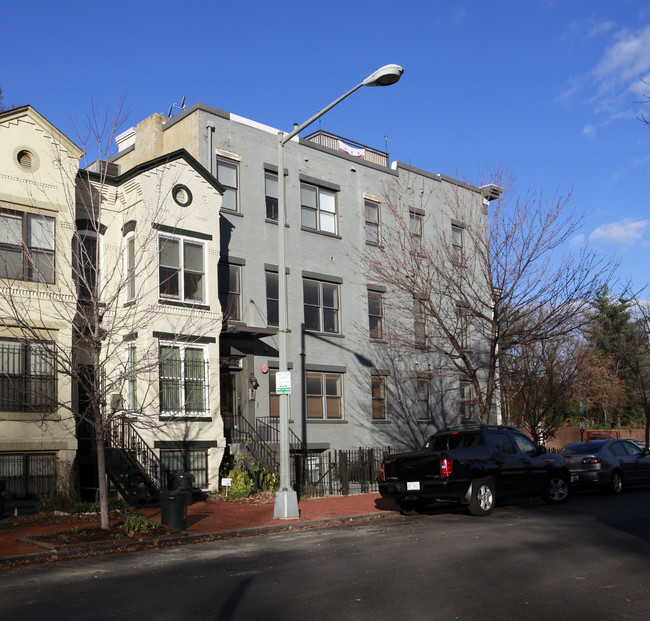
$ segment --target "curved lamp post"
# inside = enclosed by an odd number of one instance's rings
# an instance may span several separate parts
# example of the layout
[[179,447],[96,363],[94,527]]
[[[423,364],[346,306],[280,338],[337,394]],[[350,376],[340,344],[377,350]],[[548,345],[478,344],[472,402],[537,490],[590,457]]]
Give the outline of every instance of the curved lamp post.
[[[363,86],[386,86],[397,83],[404,71],[400,65],[388,64],[378,69],[353,88],[338,98],[288,134],[278,131],[278,229],[279,259],[278,264],[279,326],[278,339],[279,361],[279,372],[288,373],[287,346],[288,322],[288,308],[285,248],[286,202],[284,175],[284,145],[304,129],[336,105]],[[288,408],[289,393],[280,393],[279,398],[279,450],[280,454],[279,487],[275,495],[274,518],[287,519],[299,517],[297,494],[291,489],[290,468],[290,454]]]

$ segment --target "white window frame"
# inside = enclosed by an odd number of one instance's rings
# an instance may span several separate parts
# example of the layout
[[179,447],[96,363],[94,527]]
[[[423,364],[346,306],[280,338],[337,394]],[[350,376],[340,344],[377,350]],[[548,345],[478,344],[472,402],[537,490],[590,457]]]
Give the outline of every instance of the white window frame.
[[[192,237],[181,236],[173,234],[166,233],[164,234],[159,234],[157,239],[158,249],[158,299],[165,301],[175,301],[187,304],[193,304],[200,305],[205,304],[209,294],[208,289],[207,258],[207,254],[206,243],[202,240]],[[161,266],[161,244],[161,240],[167,240],[178,242],[179,246],[179,261],[178,272],[179,276],[178,291],[178,295],[170,294],[164,294],[162,291]],[[201,246],[202,252],[202,294],[201,299],[196,299],[187,298],[185,292],[185,244],[191,244],[197,246]],[[191,271],[191,273],[199,273],[197,272]]]
[[[278,222],[279,213],[278,211],[279,207],[278,190],[279,176],[273,172],[265,171],[264,179],[265,189],[265,218],[273,222]],[[275,201],[275,217],[269,214],[269,201]],[[273,195],[272,191],[269,187],[268,181],[271,181],[275,183],[275,195]]]
[[[331,235],[338,235],[338,191],[302,181],[300,184],[301,214],[301,228],[311,231],[315,231]],[[303,203],[303,189],[314,192],[316,198],[314,206]],[[331,197],[333,204],[333,211],[325,208],[323,198],[326,195]],[[313,216],[315,227],[305,223],[304,215],[308,212],[310,215],[310,220]],[[331,228],[323,225],[329,220],[332,224]]]
[[[172,410],[163,410],[162,395],[159,395],[159,412],[160,416],[206,417],[210,416],[209,394],[209,363],[208,346],[202,344],[159,341],[159,349],[166,348],[174,348],[179,350],[180,366],[180,378],[173,377],[165,378],[162,377],[162,369],[163,359],[159,365],[159,385],[165,379],[178,380],[179,390],[179,402],[182,406],[178,411]],[[201,350],[203,354],[204,373],[203,384],[203,397],[204,411],[186,410],[186,391],[185,358],[187,349],[197,350]]]
[[[6,234],[10,229],[4,223],[0,223],[0,249],[20,254],[20,274],[16,279],[21,281],[32,282],[43,282],[53,285],[56,281],[56,219],[52,217],[34,213],[4,210],[0,210],[0,219],[20,221],[20,237],[16,239],[7,238],[3,239],[3,233]],[[32,233],[32,222],[40,219],[48,222],[52,229],[51,247],[36,246]],[[50,263],[52,280],[44,279],[38,269],[31,267],[36,264],[33,259],[36,255],[43,256]]]
[[[314,371],[305,371],[306,381],[305,386],[306,394],[307,410],[306,415],[308,421],[324,420],[329,421],[339,421],[344,420],[344,403],[343,399],[344,391],[344,373],[336,372]],[[309,393],[309,375],[313,380],[316,376],[320,376],[320,393]],[[327,388],[328,379],[331,381],[336,379],[339,390],[337,394],[327,394]],[[316,416],[310,415],[310,405],[313,405],[320,398],[320,416]],[[328,416],[329,410],[328,406],[330,402],[337,402],[338,416]]]
[[[305,318],[305,330],[325,334],[342,334],[341,311],[341,284],[312,278],[303,277],[303,315]],[[318,304],[308,304],[305,298],[305,282],[317,283],[318,287]],[[318,308],[318,322],[319,320],[318,331],[311,327],[307,327],[307,322],[305,317],[307,308]],[[335,288],[338,306],[325,306],[324,301],[323,290],[324,286]],[[325,310],[333,312],[333,317],[335,318],[336,330],[325,330]]]
[[[234,208],[228,207],[222,205],[222,209],[229,212],[241,213],[240,198],[240,164],[238,161],[218,155],[216,159],[216,177],[220,184],[226,189],[227,193],[234,195],[234,200],[235,204]],[[222,175],[219,174],[219,165],[233,169],[235,174],[235,185],[230,184],[225,182]]]
[[[128,302],[133,301],[136,297],[136,280],[135,276],[136,254],[135,234],[132,230],[124,238],[124,265],[125,287],[125,300]],[[133,250],[133,256],[131,257],[129,251],[131,247]]]
[[[381,225],[380,202],[369,198],[364,198],[365,233],[365,244],[377,246],[381,245]],[[374,209],[375,218],[373,219],[371,215]],[[369,233],[369,231],[374,231],[374,235]]]

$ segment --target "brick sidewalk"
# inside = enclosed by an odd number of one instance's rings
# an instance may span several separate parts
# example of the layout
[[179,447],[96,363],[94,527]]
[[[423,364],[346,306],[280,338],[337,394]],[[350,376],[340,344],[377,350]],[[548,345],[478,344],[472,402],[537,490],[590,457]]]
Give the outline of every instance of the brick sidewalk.
[[[275,530],[287,530],[295,528],[334,524],[352,520],[368,519],[396,515],[397,508],[394,501],[383,499],[375,493],[349,496],[334,496],[306,499],[299,503],[300,518],[285,520],[273,519],[274,504],[248,504],[211,500],[195,502],[188,507],[186,529],[171,537],[170,543],[190,543],[206,537],[229,537]],[[75,524],[70,522],[41,524],[14,524],[10,517],[0,522],[0,564],[43,560],[51,557],[62,558],[87,553],[88,549],[68,550],[64,553],[49,552],[38,546],[23,542],[18,538],[40,533],[71,529]],[[140,510],[149,520],[161,522],[161,507],[148,507]],[[132,542],[122,542],[104,547],[111,551],[124,551],[136,548]],[[94,524],[87,522],[79,522],[86,526]]]

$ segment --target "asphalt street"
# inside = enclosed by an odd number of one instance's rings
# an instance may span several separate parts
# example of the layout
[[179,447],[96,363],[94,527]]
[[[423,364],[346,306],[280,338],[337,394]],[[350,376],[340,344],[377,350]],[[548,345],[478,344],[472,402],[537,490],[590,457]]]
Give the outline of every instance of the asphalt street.
[[62,619],[71,620],[126,618],[148,619],[277,620],[310,619],[327,620],[428,619],[541,619],[647,619],[650,599],[650,488],[626,491],[620,498],[597,494],[578,494],[564,506],[548,506],[536,500],[499,506],[488,518],[472,517],[453,505],[438,506],[426,514],[306,531],[287,532],[166,549],[16,568],[0,572],[0,619]]

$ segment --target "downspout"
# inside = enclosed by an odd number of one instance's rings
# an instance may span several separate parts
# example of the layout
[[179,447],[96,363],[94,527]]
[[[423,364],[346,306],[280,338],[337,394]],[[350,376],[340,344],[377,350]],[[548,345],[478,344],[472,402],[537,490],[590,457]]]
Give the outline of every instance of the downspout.
[[215,130],[214,125],[208,124],[206,126],[207,133],[208,151],[208,169],[210,174],[214,176],[214,166],[213,162],[214,158],[212,157],[213,153],[213,134]]

